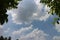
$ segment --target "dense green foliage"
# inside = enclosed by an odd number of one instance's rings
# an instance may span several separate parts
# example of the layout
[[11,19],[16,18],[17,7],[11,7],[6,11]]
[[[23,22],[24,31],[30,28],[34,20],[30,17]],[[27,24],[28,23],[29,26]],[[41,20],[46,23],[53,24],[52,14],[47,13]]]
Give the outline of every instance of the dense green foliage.
[[21,1],[19,0],[0,0],[0,25],[3,25],[5,23],[3,22],[8,22],[8,15],[6,14],[7,10],[7,9],[16,8],[18,7],[16,7],[18,3],[18,1]]
[[[60,17],[60,0],[41,0],[40,3],[42,3],[48,6],[49,8],[50,6],[50,12],[52,15],[55,14],[59,17],[57,20],[59,20]],[[59,25],[58,21],[57,22]]]

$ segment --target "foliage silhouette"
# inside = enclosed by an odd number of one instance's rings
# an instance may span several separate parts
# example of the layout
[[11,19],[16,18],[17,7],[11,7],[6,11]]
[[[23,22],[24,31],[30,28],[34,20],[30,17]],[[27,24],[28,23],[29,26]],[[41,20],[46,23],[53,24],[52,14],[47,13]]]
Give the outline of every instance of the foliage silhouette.
[[4,40],[8,40],[6,36],[4,39]]
[[17,8],[16,5],[17,7],[18,1],[22,1],[20,0],[0,0],[0,25],[2,25],[6,22],[8,22],[8,15],[6,14],[7,10],[7,9],[16,8]]
[[1,35],[0,40],[4,40],[3,35],[2,37]]
[[11,40],[11,38],[10,36],[8,40]]
[[59,24],[58,20],[60,19],[60,0],[41,0],[40,3],[42,3],[48,6],[49,8],[50,6],[50,12],[48,12],[52,14],[52,15],[56,14],[59,18],[57,20],[58,25]]
[[15,39],[18,40],[20,39]]
[[[11,40],[11,37],[6,37],[0,36],[0,40]],[[18,40],[20,39],[15,39]]]
[[8,38],[6,37],[1,36],[0,39],[1,40],[11,40],[11,37]]

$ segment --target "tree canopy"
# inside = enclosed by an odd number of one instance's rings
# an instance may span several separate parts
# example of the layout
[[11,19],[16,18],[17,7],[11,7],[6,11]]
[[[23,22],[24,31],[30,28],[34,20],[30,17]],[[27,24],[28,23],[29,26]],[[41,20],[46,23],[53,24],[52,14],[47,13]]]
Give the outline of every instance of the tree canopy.
[[[53,16],[55,13],[59,18],[57,19],[58,21],[60,18],[60,4],[60,0],[41,0],[40,3],[42,3],[48,6],[49,8],[50,6],[50,12]],[[57,21],[58,25],[60,23]]]
[[0,0],[0,25],[2,25],[6,22],[8,22],[8,15],[6,14],[7,10],[7,9],[16,8],[17,8],[16,5],[17,7],[18,1],[22,1],[20,0]]
[[11,37],[7,37],[9,38],[1,36],[0,35],[0,40],[11,40]]
[[[11,39],[10,35],[9,37],[6,37],[0,36],[0,40],[11,40]],[[18,40],[20,39],[15,39]]]

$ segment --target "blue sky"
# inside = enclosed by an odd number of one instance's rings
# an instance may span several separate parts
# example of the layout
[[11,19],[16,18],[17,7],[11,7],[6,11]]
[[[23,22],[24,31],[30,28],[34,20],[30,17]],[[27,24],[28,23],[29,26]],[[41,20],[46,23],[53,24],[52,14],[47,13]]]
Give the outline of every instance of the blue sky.
[[18,8],[16,9],[12,9],[7,11],[7,13],[9,16],[8,17],[8,21],[9,19],[8,23],[3,24],[5,25],[0,25],[0,35],[3,35],[8,37],[9,36],[13,37],[12,38],[12,40],[14,40],[18,38],[20,40],[60,40],[60,24],[55,23],[55,25],[51,22],[53,22],[55,17],[58,17],[55,15],[48,14],[49,8],[43,4],[39,2],[41,1],[39,0],[23,0],[20,2],[19,3],[17,6]]

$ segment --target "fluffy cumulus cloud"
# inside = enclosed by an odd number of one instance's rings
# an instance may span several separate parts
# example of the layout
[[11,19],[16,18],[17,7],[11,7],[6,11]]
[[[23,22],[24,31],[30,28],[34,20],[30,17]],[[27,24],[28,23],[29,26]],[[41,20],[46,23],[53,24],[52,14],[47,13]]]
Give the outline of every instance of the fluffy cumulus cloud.
[[22,36],[27,34],[28,33],[33,30],[32,26],[34,25],[32,25],[28,27],[23,27],[18,30],[13,31],[12,34],[13,39],[16,39]]
[[[20,24],[25,23],[26,24],[30,23],[34,20],[44,20],[48,18],[50,16],[47,14],[47,10],[48,12],[49,8],[46,8],[48,7],[40,3],[40,0],[23,0],[18,4],[18,8],[17,9],[13,9],[12,13],[11,11],[12,19],[14,22],[15,23]],[[44,16],[44,18],[40,18],[43,16]],[[49,16],[45,16],[45,14],[47,15]]]
[[36,29],[35,28],[32,32],[26,35],[19,38],[19,40],[46,40],[46,39],[48,35],[43,32],[43,31]]
[[19,30],[13,32],[12,35],[23,35],[21,34],[26,33],[26,31],[29,31],[33,29],[32,26],[34,25],[31,25],[31,26],[19,29]]
[[55,36],[54,35],[53,40],[60,40],[60,36]]
[[13,32],[12,34],[14,37],[15,38],[19,38],[19,40],[46,40],[48,36],[49,35],[43,32],[44,31],[37,29],[39,28],[33,29],[32,25],[29,27],[21,28],[21,29]]

